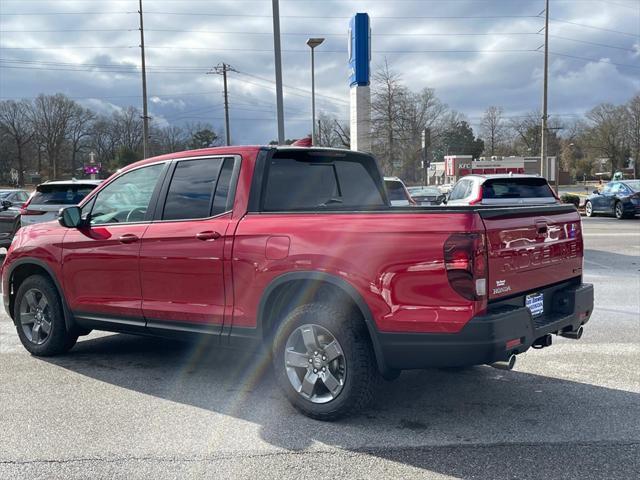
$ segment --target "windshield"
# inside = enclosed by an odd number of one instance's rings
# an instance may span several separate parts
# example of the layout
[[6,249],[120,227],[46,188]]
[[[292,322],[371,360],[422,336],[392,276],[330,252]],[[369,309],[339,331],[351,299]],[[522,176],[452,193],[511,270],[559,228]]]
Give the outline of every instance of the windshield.
[[633,180],[629,181],[625,181],[624,184],[628,186],[631,189],[636,192],[640,191],[640,180]]
[[3,199],[8,197],[11,193],[11,191],[0,191],[0,199]]
[[407,200],[406,193],[402,183],[398,181],[390,180],[385,180],[385,185],[389,196],[389,200],[394,201],[403,200]]
[[30,205],[76,205],[90,193],[96,187],[93,185],[86,185],[63,184],[51,185],[43,184],[38,187],[31,200]]
[[553,192],[544,178],[528,177],[523,178],[514,177],[510,178],[505,178],[489,179],[484,182],[482,189],[482,197],[486,199],[504,199],[527,198],[554,198]]
[[410,193],[414,196],[438,196],[440,195],[440,191],[436,188],[420,188],[416,190],[411,190]]

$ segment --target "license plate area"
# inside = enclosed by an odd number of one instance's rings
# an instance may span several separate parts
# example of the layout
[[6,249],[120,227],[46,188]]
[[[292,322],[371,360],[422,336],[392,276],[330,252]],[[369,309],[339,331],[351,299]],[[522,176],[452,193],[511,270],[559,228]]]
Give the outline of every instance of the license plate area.
[[544,312],[544,300],[543,293],[533,293],[535,294],[526,295],[525,300],[525,306],[529,308],[533,317],[541,316]]

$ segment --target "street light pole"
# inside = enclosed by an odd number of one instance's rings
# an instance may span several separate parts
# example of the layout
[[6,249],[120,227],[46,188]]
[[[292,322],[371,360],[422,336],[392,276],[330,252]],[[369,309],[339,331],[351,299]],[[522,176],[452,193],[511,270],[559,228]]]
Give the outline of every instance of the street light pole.
[[312,145],[316,145],[317,141],[316,134],[316,127],[315,100],[315,77],[314,56],[314,52],[315,48],[324,42],[324,38],[309,38],[306,43],[310,47],[311,51],[311,74],[312,96]]
[[278,132],[278,144],[282,146],[285,142],[284,113],[283,110],[283,96],[282,73],[281,55],[280,32],[279,9],[279,0],[272,0],[273,31],[274,39],[274,53],[275,69],[276,91],[277,128]]

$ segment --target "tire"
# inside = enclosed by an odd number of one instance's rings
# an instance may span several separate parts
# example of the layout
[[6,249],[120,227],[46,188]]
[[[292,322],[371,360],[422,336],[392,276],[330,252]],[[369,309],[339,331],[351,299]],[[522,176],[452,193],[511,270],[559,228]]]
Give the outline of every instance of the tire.
[[594,217],[595,215],[595,213],[593,211],[593,207],[591,202],[589,201],[588,200],[585,204],[585,213],[587,217]]
[[624,212],[624,208],[621,202],[617,201],[614,206],[614,214],[616,218],[620,220],[626,218],[626,216]]
[[21,284],[16,296],[14,307],[14,317],[19,337],[25,349],[35,356],[52,356],[64,353],[71,349],[76,343],[78,336],[67,331],[61,301],[56,288],[49,279],[39,275],[35,275],[28,278]]
[[272,348],[272,362],[278,384],[292,405],[303,414],[318,420],[331,421],[362,410],[372,401],[376,388],[380,385],[381,380],[372,346],[365,325],[351,317],[348,310],[342,310],[322,303],[313,303],[297,307],[284,319],[277,329]]

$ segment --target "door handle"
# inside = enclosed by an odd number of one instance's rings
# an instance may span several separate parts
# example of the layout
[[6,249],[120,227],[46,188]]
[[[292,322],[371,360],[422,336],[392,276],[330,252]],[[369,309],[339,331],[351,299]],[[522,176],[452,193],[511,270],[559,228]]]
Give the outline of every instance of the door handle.
[[210,240],[215,240],[221,237],[220,233],[219,233],[215,231],[203,231],[205,232],[200,232],[196,234],[196,238],[199,240],[205,241]]
[[133,243],[138,241],[139,237],[133,234],[125,234],[121,236],[120,236],[118,240],[122,243],[125,244]]

